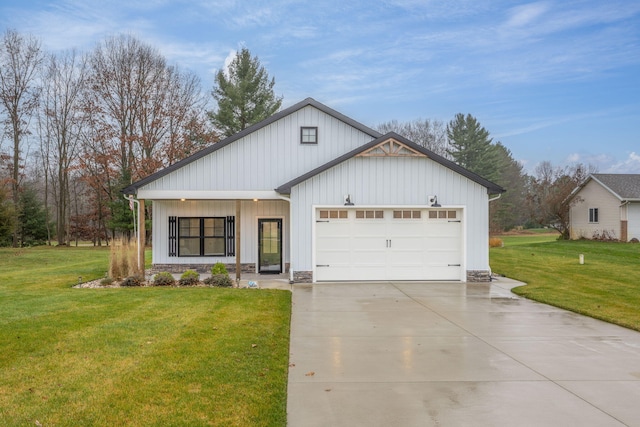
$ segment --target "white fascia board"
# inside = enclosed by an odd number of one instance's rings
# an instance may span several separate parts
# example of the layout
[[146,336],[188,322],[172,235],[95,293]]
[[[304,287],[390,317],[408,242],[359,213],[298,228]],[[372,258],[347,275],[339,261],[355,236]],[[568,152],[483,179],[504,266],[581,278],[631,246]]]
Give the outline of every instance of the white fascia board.
[[251,200],[255,199],[264,200],[281,200],[282,198],[276,191],[272,190],[226,191],[206,191],[172,190],[148,190],[140,189],[137,193],[137,199],[154,200],[179,200],[183,199],[188,200]]

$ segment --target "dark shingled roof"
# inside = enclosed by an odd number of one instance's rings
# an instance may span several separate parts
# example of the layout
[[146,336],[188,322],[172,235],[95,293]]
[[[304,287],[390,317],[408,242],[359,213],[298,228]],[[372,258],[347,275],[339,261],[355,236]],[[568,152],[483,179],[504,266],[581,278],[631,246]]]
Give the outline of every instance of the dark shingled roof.
[[445,158],[393,132],[390,132],[339,157],[275,189],[275,191],[281,194],[290,194],[292,187],[313,177],[367,150],[388,139],[392,138],[425,155],[432,160],[458,173],[487,188],[488,194],[497,194],[504,193],[506,190],[493,182],[489,181],[474,173]]
[[622,200],[640,200],[640,174],[591,174],[591,177],[607,188],[619,198]]

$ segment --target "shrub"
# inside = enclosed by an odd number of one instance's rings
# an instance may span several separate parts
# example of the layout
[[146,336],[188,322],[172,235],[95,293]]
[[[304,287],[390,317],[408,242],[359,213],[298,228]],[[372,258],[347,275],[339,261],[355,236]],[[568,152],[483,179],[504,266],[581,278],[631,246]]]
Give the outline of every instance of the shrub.
[[593,234],[592,238],[593,240],[606,241],[611,242],[618,241],[613,230],[609,231],[610,230],[603,230],[601,231],[595,231]]
[[140,276],[130,276],[126,278],[121,282],[121,286],[127,287],[131,287],[142,286],[144,282],[144,278]]
[[224,275],[228,275],[228,272],[225,265],[221,262],[217,262],[216,264],[212,266],[211,271],[212,276],[214,275],[218,275],[222,274]]
[[204,283],[209,286],[220,287],[233,287],[233,282],[228,274],[213,274],[212,276],[204,280]]
[[109,286],[113,284],[114,279],[111,277],[106,277],[100,280],[100,284],[103,286]]
[[503,247],[504,245],[502,239],[495,237],[493,237],[489,239],[489,246],[490,248],[499,247]]
[[153,284],[156,286],[172,286],[175,284],[175,280],[172,274],[168,272],[160,272],[155,275],[153,280]]
[[181,276],[179,280],[179,284],[182,286],[190,286],[197,285],[199,282],[199,273],[193,270],[186,270]]

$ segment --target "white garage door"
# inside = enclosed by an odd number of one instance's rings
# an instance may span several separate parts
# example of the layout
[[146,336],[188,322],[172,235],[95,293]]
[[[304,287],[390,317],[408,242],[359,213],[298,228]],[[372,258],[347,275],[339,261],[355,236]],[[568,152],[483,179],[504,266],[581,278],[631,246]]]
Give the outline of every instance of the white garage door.
[[319,281],[374,280],[460,280],[462,269],[462,215],[460,210],[439,208],[419,209],[354,209],[328,208],[317,209],[315,253],[316,260],[315,279]]

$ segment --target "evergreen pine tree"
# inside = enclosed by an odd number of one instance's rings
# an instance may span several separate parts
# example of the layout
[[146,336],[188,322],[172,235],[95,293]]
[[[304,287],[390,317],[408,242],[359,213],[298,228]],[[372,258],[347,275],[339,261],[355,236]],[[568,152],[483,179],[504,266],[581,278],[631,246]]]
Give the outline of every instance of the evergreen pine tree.
[[217,111],[209,112],[210,121],[226,136],[230,136],[274,114],[281,106],[282,98],[275,96],[273,89],[275,82],[274,78],[269,79],[268,73],[260,63],[257,57],[252,57],[248,49],[243,48],[236,56],[229,66],[228,70],[220,70],[216,75],[216,82],[212,94],[218,105]]
[[19,230],[20,246],[31,246],[44,244],[48,239],[47,216],[43,203],[38,199],[36,191],[33,187],[26,185],[23,189],[20,195],[19,210]]
[[500,153],[492,143],[492,138],[489,137],[489,133],[474,117],[469,114],[465,116],[459,112],[455,117],[447,126],[447,135],[449,139],[449,146],[447,152],[457,164],[491,181],[495,182],[500,175],[499,171],[502,169]]

